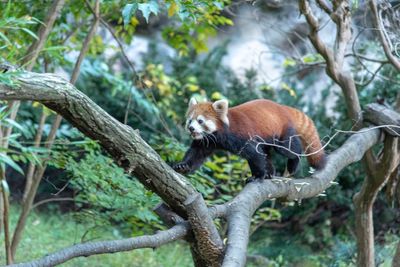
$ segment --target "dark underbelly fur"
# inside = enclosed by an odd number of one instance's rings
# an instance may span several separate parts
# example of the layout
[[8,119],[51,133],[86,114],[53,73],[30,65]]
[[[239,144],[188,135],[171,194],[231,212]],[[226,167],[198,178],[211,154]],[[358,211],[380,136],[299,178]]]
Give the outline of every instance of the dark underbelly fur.
[[194,140],[181,162],[174,165],[173,167],[177,172],[184,173],[189,173],[194,171],[199,168],[204,161],[217,150],[225,150],[238,155],[246,159],[252,172],[252,177],[248,180],[270,178],[274,175],[275,171],[271,161],[271,150],[273,149],[288,158],[287,165],[287,169],[290,174],[295,174],[299,163],[299,158],[297,154],[302,154],[302,149],[301,142],[296,132],[293,128],[288,128],[285,134],[279,137],[259,137],[257,136],[245,138],[239,136],[226,130],[207,135],[201,140]]

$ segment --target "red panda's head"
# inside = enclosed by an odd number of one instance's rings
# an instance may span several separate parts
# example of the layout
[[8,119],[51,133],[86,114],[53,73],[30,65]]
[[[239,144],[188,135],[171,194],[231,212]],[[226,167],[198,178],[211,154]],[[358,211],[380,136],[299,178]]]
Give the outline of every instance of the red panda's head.
[[189,107],[186,116],[187,117],[186,124],[186,130],[188,130],[192,138],[199,140],[203,138],[207,134],[211,134],[221,129],[224,124],[229,125],[228,114],[228,100],[219,100],[213,103],[209,102],[198,103],[194,98],[191,98],[189,102]]

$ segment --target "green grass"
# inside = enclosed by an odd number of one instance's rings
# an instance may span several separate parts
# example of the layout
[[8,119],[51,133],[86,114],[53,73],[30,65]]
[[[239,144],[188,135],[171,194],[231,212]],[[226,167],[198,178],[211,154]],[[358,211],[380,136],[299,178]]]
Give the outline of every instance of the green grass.
[[[24,232],[22,240],[17,251],[15,262],[23,262],[39,258],[63,248],[80,242],[82,236],[88,230],[89,226],[76,223],[70,214],[64,214],[56,213],[50,214],[34,212],[30,216]],[[193,266],[188,246],[182,241],[165,245],[157,249],[140,249],[131,251],[112,254],[106,254],[87,257],[76,258],[65,263],[59,266],[124,266],[137,267],[141,266],[156,267],[160,267]],[[118,232],[115,228],[101,233],[95,240],[118,239]],[[0,258],[0,265],[5,265],[4,242],[4,237],[2,233],[0,243]],[[19,210],[12,206],[11,215],[11,224],[13,229],[18,217]]]

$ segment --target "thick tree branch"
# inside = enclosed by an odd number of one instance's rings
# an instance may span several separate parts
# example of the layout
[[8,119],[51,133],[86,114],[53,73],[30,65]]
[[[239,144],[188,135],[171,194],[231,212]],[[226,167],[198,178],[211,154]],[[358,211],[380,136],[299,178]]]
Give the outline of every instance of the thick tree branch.
[[280,198],[285,198],[289,200],[300,200],[317,196],[332,185],[332,181],[336,178],[340,171],[348,165],[361,159],[366,151],[379,141],[380,131],[377,129],[363,129],[358,133],[353,135],[346,141],[344,145],[329,155],[326,165],[324,169],[314,174],[309,178],[301,179],[278,179],[266,180],[262,182],[256,182],[248,184],[235,198],[226,204],[228,208],[228,213],[227,217],[229,225],[227,246],[223,266],[244,266],[245,264],[248,239],[248,234],[251,217],[258,207],[267,199]]
[[[11,100],[36,100],[57,112],[88,137],[98,141],[111,155],[119,166],[123,167],[127,173],[136,176],[143,185],[157,194],[176,212],[183,218],[187,218],[185,202],[189,197],[197,193],[195,189],[184,177],[173,171],[147,143],[142,140],[138,132],[118,121],[103,110],[71,84],[56,75],[46,74],[38,74],[26,72],[14,78],[16,85],[11,87],[0,84],[0,99]],[[202,244],[208,245],[221,243],[217,240],[211,240]],[[213,233],[212,225],[208,224],[208,232]],[[203,220],[212,220],[203,216]],[[209,239],[216,235],[208,235]],[[196,225],[192,226],[195,231]]]
[[163,162],[157,153],[143,141],[138,132],[128,126],[121,123],[107,113],[85,95],[68,82],[56,75],[50,74],[38,74],[30,72],[24,72],[15,79],[17,86],[9,87],[0,83],[0,99],[9,100],[34,100],[42,103],[57,112],[88,137],[98,141],[107,150],[120,166],[124,168],[128,173],[134,175],[149,189],[157,193],[165,202],[182,216],[186,217],[183,203],[188,197],[196,192],[192,185],[182,176],[173,171],[167,164]]
[[192,247],[200,257],[202,259],[206,262],[207,266],[212,267],[212,266],[219,267],[222,259],[223,247],[223,243],[217,230],[215,225],[212,220],[210,216],[206,205],[200,193],[197,193],[188,198],[184,203],[188,214],[188,219],[193,229],[194,238],[197,242]]
[[79,244],[69,247],[48,255],[40,259],[31,262],[15,264],[9,266],[18,267],[51,267],[60,264],[77,257],[119,252],[142,248],[155,248],[160,246],[182,238],[187,234],[189,227],[187,223],[181,223],[167,230],[161,231],[156,234],[118,240],[104,241],[90,242]]
[[[400,114],[394,111],[376,103],[372,103],[367,105],[365,109],[364,116],[365,120],[372,123],[376,125],[390,125],[395,126],[400,125]],[[395,137],[400,137],[400,127],[391,127],[389,126],[382,129],[388,134]]]

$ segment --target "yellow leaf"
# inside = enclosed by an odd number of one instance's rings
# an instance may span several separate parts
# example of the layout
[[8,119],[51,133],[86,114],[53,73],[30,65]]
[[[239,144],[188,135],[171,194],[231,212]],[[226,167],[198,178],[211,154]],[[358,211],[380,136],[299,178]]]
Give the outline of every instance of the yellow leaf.
[[152,81],[148,80],[144,80],[143,83],[148,87],[152,87],[153,83]]
[[188,87],[189,91],[194,92],[199,90],[199,86],[194,84],[189,84]]
[[296,93],[294,89],[290,87],[287,83],[283,83],[281,84],[282,88],[283,89],[289,92],[290,96],[295,97],[296,97]]
[[220,100],[222,98],[222,94],[219,92],[215,92],[211,95],[211,99],[214,100]]
[[135,27],[139,24],[139,21],[136,17],[132,16],[130,23],[132,25]]
[[36,107],[40,107],[43,105],[41,103],[34,101],[32,104],[33,107],[38,108]]
[[178,7],[175,2],[172,2],[168,10],[168,16],[171,17],[175,14],[178,9]]
[[43,107],[43,112],[48,116],[53,115],[51,114],[55,114],[55,112],[48,108],[44,106]]

